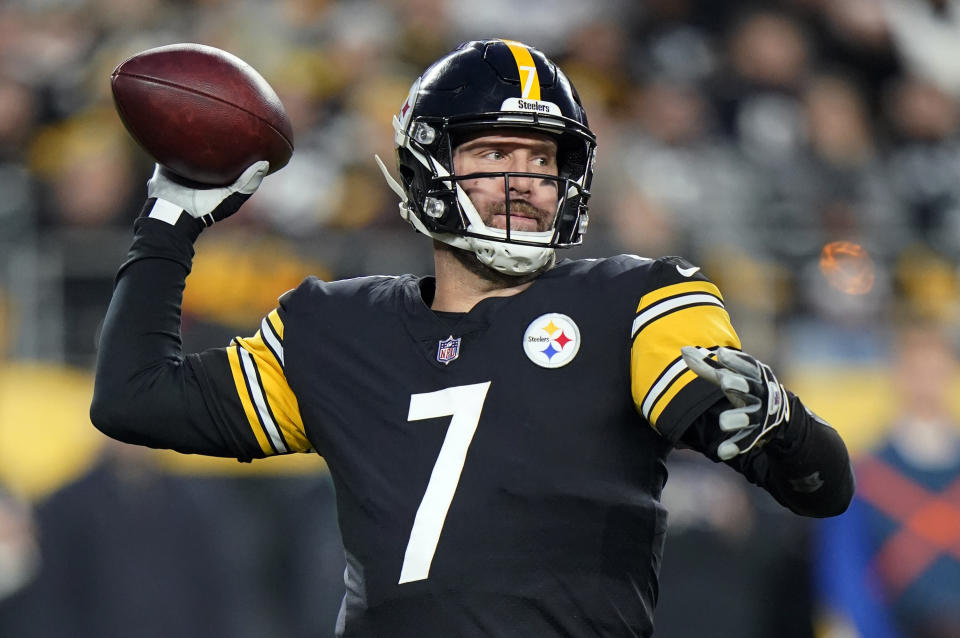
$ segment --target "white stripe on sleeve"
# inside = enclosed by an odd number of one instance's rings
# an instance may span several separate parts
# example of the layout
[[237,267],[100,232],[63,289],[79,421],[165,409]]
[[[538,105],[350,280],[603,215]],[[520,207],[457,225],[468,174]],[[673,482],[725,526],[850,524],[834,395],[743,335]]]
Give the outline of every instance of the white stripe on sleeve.
[[278,427],[272,418],[266,404],[266,399],[255,369],[255,364],[251,354],[240,346],[239,351],[243,363],[244,373],[250,388],[253,400],[259,415],[268,435],[279,453],[287,453],[288,450],[280,434]]

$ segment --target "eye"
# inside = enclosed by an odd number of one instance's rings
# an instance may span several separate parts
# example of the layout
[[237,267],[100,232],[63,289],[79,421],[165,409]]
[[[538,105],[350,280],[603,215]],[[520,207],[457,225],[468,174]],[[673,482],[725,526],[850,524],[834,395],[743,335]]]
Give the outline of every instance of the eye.
[[488,159],[491,160],[496,161],[500,160],[504,158],[504,156],[502,152],[495,150],[491,150],[493,151],[489,151],[483,155],[484,159]]

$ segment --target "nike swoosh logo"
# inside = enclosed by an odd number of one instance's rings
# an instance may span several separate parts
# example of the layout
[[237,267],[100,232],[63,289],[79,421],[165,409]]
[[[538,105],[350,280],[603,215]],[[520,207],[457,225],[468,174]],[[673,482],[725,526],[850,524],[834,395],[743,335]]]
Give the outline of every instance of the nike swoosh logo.
[[700,267],[681,268],[680,266],[676,266],[677,271],[684,277],[690,277],[698,271],[700,270]]

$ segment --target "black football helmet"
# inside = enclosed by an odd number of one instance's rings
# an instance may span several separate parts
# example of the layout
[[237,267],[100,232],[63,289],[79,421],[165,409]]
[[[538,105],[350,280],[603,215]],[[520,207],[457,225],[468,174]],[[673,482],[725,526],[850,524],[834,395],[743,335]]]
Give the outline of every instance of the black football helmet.
[[[580,244],[588,222],[587,206],[597,144],[576,91],[562,71],[540,51],[518,42],[506,40],[469,41],[433,64],[415,81],[399,113],[393,119],[399,180],[394,180],[378,156],[378,162],[390,186],[401,197],[401,215],[419,231],[447,244],[474,252],[481,262],[504,274],[521,275],[535,272],[553,262],[554,250]],[[457,141],[474,132],[497,129],[522,129],[550,135],[557,141],[559,176],[545,176],[557,182],[559,197],[552,228],[543,232],[511,230],[508,200],[506,229],[488,227],[458,182],[479,177],[494,177],[504,179],[505,198],[509,198],[509,177],[534,176],[529,173],[478,173],[455,176],[452,159]]]

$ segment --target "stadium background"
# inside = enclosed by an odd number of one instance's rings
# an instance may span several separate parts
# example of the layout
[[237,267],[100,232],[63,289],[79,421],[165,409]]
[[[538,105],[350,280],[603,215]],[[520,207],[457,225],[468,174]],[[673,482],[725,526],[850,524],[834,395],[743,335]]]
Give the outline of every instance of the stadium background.
[[[218,345],[254,330],[261,315],[308,272],[332,279],[370,273],[430,272],[429,244],[398,221],[395,199],[382,182],[371,156],[392,157],[391,118],[419,70],[462,39],[509,37],[538,46],[565,68],[582,95],[600,146],[588,241],[570,256],[682,254],[720,284],[746,350],[774,364],[790,387],[839,429],[856,455],[878,441],[898,406],[890,349],[899,327],[918,318],[956,325],[960,236],[960,12],[950,0],[785,0],[778,2],[511,0],[285,0],[277,2],[202,0],[6,0],[0,4],[0,484],[38,548],[57,539],[64,563],[38,552],[42,573],[78,571],[76,554],[104,552],[83,580],[56,583],[40,608],[109,580],[137,583],[136,568],[168,570],[172,589],[183,570],[202,568],[220,578],[179,591],[148,589],[156,607],[183,605],[192,592],[207,599],[205,635],[322,635],[335,608],[340,575],[329,485],[319,458],[284,458],[246,465],[128,449],[109,443],[92,428],[87,417],[97,333],[153,164],[128,139],[112,107],[108,79],[113,66],[142,49],[187,40],[221,47],[251,62],[277,89],[295,126],[296,154],[288,167],[267,180],[239,215],[204,237],[185,297],[184,341],[189,350]],[[790,635],[831,634],[804,571],[812,563],[809,523],[780,516],[764,495],[749,494],[757,520],[750,534],[774,529],[771,554],[799,571],[780,595],[744,561],[735,598],[754,597],[739,618],[758,627],[772,610],[791,610],[806,623]],[[90,596],[76,618],[97,613],[147,625],[165,615],[118,586]],[[677,505],[675,523],[705,515],[696,477],[680,465]],[[671,590],[696,594],[699,575],[678,577],[665,574],[665,615],[672,606]],[[700,636],[677,614],[659,622],[664,637]],[[726,569],[670,546],[664,568],[686,563]],[[210,545],[174,543],[186,520],[196,523],[190,536],[214,539]],[[183,514],[144,522],[154,498]],[[0,629],[5,608],[29,609],[17,591],[0,603]],[[33,618],[29,635],[62,635]],[[136,635],[188,635],[174,625]],[[177,560],[161,560],[155,543],[166,544]],[[139,495],[126,500],[104,484]],[[218,609],[212,591],[226,592]],[[730,539],[747,533],[733,524]]]

